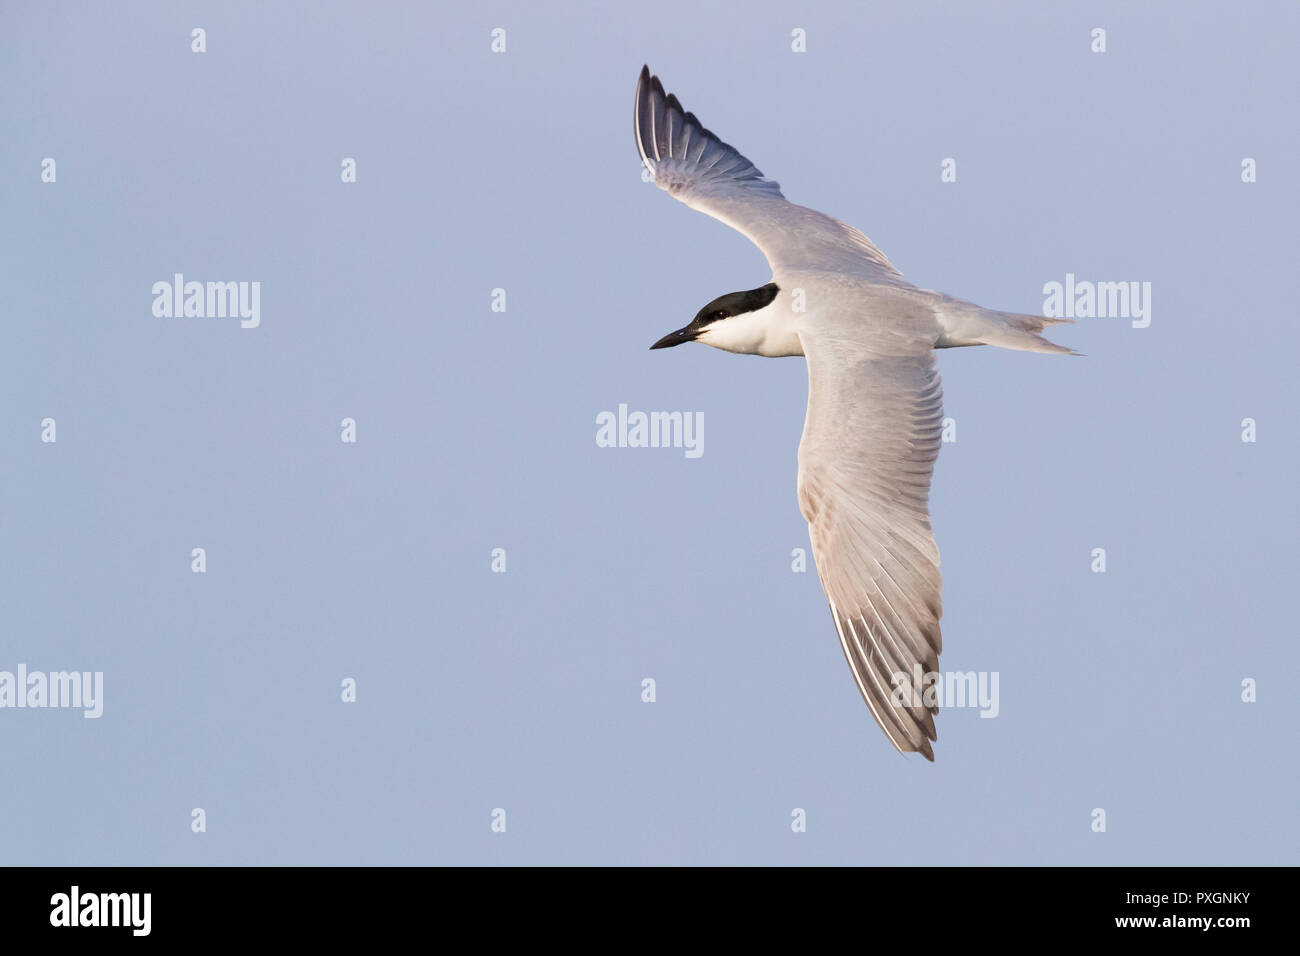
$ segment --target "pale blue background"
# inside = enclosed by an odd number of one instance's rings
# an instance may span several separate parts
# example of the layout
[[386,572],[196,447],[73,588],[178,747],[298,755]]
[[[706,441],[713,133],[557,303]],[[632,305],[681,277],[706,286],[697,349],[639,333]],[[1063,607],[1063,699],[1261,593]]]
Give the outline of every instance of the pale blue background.
[[[29,864],[552,863],[1168,864],[1297,862],[1296,423],[1297,7],[1293,4],[691,4],[591,5],[7,3],[0,17],[0,194],[4,313],[0,344],[0,668],[104,670],[104,718],[67,711],[0,711],[0,862]],[[1100,318],[1054,332],[1086,360],[969,348],[939,358],[959,440],[942,448],[932,506],[945,575],[944,669],[1000,671],[1002,716],[945,710],[934,764],[894,754],[853,687],[815,573],[791,574],[790,549],[808,545],[795,497],[795,457],[806,397],[804,363],[646,347],[720,293],[762,285],[770,273],[747,240],[640,182],[631,99],[642,62],[797,200],[859,225],[915,283],[1004,309],[1039,311],[1043,283],[1065,277],[1154,283],[1151,328]],[[179,270],[194,279],[262,281],[262,327],[246,332],[233,320],[153,318],[151,284]],[[618,406],[704,412],[706,453],[596,448],[594,416]],[[359,680],[359,703],[338,702],[342,677]],[[339,183],[342,157],[358,158],[359,183]],[[1108,29],[1109,53],[1089,52],[1091,27]],[[342,417],[359,421],[358,445],[339,442]],[[1108,549],[1108,574],[1089,572],[1091,548]],[[189,52],[191,27],[207,28],[208,53]],[[1242,678],[1259,680],[1259,703],[1239,702]],[[508,549],[508,574],[489,573],[493,547]],[[58,419],[57,445],[38,441],[43,417]],[[508,29],[508,54],[488,52],[495,26]],[[1244,416],[1259,420],[1259,443],[1239,441]],[[492,807],[509,811],[506,835],[489,832]],[[1258,159],[1259,183],[1239,181],[1244,156]],[[58,184],[38,180],[44,156],[58,160]],[[1091,808],[1108,810],[1109,832],[1090,832]],[[808,30],[808,53],[789,52],[792,28]],[[508,313],[489,311],[492,288],[508,289]],[[640,702],[642,677],[658,680],[658,703]],[[195,546],[207,548],[208,574],[189,572]],[[191,808],[206,808],[208,833],[190,832]],[[807,809],[808,833],[791,833],[791,808]],[[946,156],[958,159],[958,183],[938,181]]]

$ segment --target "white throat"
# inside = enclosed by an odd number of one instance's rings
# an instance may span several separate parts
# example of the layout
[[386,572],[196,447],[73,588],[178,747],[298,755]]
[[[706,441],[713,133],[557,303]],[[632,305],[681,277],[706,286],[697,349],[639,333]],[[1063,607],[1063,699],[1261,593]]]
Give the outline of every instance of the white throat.
[[695,341],[726,351],[742,354],[754,354],[767,357],[800,356],[804,354],[798,337],[795,333],[795,319],[788,296],[779,294],[770,304],[759,310],[725,318],[710,324],[699,335]]

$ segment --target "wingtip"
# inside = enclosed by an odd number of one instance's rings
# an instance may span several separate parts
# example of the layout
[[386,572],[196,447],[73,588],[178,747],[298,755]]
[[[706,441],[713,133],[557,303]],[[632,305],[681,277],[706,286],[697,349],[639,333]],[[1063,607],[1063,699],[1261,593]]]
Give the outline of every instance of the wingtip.
[[638,80],[634,97],[634,135],[638,151],[641,156],[643,165],[653,174],[654,170],[648,141],[652,136],[652,132],[646,125],[647,98],[646,89],[651,86],[648,65],[643,65]]

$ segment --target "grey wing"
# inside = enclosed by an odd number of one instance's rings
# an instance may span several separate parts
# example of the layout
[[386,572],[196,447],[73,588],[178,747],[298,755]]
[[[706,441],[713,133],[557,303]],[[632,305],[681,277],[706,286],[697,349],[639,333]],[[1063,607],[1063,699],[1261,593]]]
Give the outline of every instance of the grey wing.
[[900,273],[865,235],[838,220],[785,200],[778,183],[767,179],[746,157],[705,128],[692,113],[685,111],[675,95],[665,93],[660,80],[643,67],[637,85],[635,105],[635,134],[640,157],[658,185],[675,198],[731,226],[759,246],[776,275],[792,271],[822,271],[841,272],[879,283],[906,285]]
[[937,708],[912,695],[917,666],[922,674],[937,672],[940,649],[941,583],[938,552],[929,522],[928,499],[931,476],[942,436],[942,388],[932,352],[922,343],[887,355],[830,335],[801,333],[809,374],[809,405],[799,452],[798,496],[801,510],[808,522],[815,560],[845,656],[862,695],[875,719],[899,752],[918,751],[932,761]]

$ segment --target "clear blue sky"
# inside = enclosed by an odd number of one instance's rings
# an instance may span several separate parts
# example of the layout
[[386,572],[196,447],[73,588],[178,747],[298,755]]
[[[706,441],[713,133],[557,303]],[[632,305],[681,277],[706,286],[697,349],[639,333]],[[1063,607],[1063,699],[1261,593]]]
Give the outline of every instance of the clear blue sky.
[[[0,709],[0,862],[25,864],[552,863],[1172,864],[1297,862],[1296,448],[1297,27],[1294,4],[745,4],[662,3],[633,12],[600,5],[250,4],[6,4],[0,16],[0,256],[5,305],[0,344],[0,669],[103,671],[105,713]],[[855,691],[815,574],[791,572],[791,549],[809,546],[795,498],[795,457],[807,394],[804,362],[732,356],[699,346],[647,351],[715,296],[768,281],[762,255],[742,237],[641,182],[630,116],[636,73],[646,61],[700,118],[802,202],[858,225],[914,283],[1006,310],[1039,311],[1045,283],[1065,278],[1153,283],[1150,327],[1108,317],[1054,331],[1086,359],[968,348],[941,354],[947,414],[958,424],[937,465],[931,507],[944,570],[944,669],[999,672],[1000,716],[945,710],[933,765],[894,753]],[[151,286],[179,271],[192,279],[261,282],[261,323],[153,316]],[[704,450],[597,448],[595,418],[619,407],[704,413]],[[1107,53],[1090,52],[1091,28],[1107,29]],[[340,183],[342,158],[357,159],[358,182]],[[206,28],[207,53],[190,52],[191,28]],[[357,444],[340,442],[342,418],[357,420]],[[506,29],[507,53],[490,52],[491,28]],[[943,158],[957,160],[957,183],[939,182]],[[41,183],[42,158],[56,159],[57,183]],[[1240,441],[1244,417],[1258,421],[1258,442]],[[657,702],[641,703],[642,678],[657,680]],[[190,572],[194,547],[206,548],[207,573]],[[807,810],[807,833],[790,832],[794,807]],[[44,418],[57,419],[57,443],[40,442]],[[807,53],[790,51],[792,29],[807,30]],[[1095,547],[1107,549],[1107,573],[1089,570]],[[1244,157],[1257,160],[1258,182],[1240,181]],[[1244,678],[1258,681],[1258,702],[1240,701]],[[345,677],[359,686],[355,705],[339,701]],[[206,810],[207,833],[190,832],[193,808]],[[490,832],[495,807],[507,810],[507,833]],[[506,549],[507,572],[491,573],[492,549]]]

